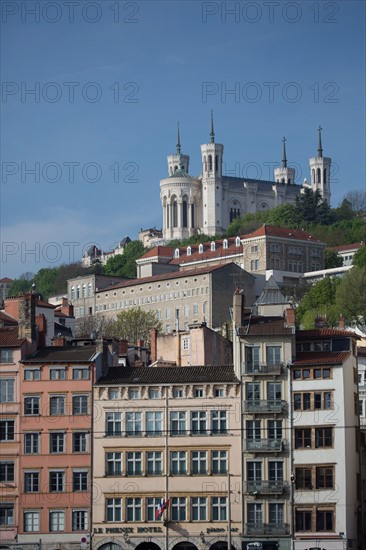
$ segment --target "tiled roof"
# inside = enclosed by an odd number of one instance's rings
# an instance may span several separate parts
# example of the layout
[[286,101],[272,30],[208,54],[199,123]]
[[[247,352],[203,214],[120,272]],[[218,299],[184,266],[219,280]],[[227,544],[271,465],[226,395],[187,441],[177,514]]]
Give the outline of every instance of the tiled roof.
[[6,325],[12,325],[16,326],[18,325],[18,321],[13,317],[9,315],[3,311],[0,311],[0,320]]
[[364,242],[358,242],[358,243],[343,245],[331,247],[332,250],[340,252],[343,252],[356,250],[362,247],[362,246],[366,246]]
[[37,299],[36,302],[36,306],[42,308],[49,308],[53,309],[57,306],[50,304],[50,303],[40,299]]
[[182,265],[186,263],[211,260],[223,258],[235,255],[240,256],[243,254],[243,245],[236,246],[235,241],[235,237],[227,238],[228,244],[227,248],[224,248],[223,244],[224,240],[212,241],[215,242],[215,250],[211,251],[211,241],[203,243],[203,252],[199,252],[199,245],[191,245],[191,254],[187,255],[187,246],[183,247],[179,247],[180,256],[177,258],[173,258],[170,264],[177,265]]
[[241,337],[250,336],[262,336],[269,337],[272,335],[291,335],[293,331],[292,327],[286,326],[286,321],[281,317],[259,316],[251,316],[247,325],[239,328],[239,333]]
[[345,330],[341,330],[330,328],[321,328],[323,329],[300,330],[296,331],[296,340],[301,340],[320,339],[333,337],[343,337],[345,336],[350,338],[356,336],[355,334],[349,331]]
[[64,363],[62,362],[71,363],[90,363],[96,352],[96,345],[87,346],[46,347],[37,352],[33,355],[26,358],[21,362],[28,364],[31,363]]
[[0,283],[9,283],[13,282],[13,279],[6,277],[0,279]]
[[293,363],[294,366],[305,366],[316,365],[327,365],[342,364],[351,354],[351,352],[348,351],[344,352],[300,352],[296,354],[296,359]]
[[324,244],[322,242],[303,230],[295,229],[288,228],[263,224],[262,226],[253,232],[242,237],[244,239],[246,239],[263,236],[268,236],[284,238],[297,240],[310,241],[315,243]]
[[18,327],[10,327],[6,328],[0,328],[0,347],[19,347],[25,342],[25,338],[18,338]]
[[172,258],[174,254],[174,248],[169,246],[156,246],[150,250],[145,254],[139,258],[139,260],[157,256],[169,258]]
[[99,380],[97,385],[106,385],[110,384],[129,385],[166,384],[205,383],[240,383],[236,377],[232,366],[192,366],[190,367],[139,367],[135,368],[121,367],[113,367],[109,369],[107,375]]
[[151,283],[159,281],[163,281],[171,279],[182,278],[188,277],[193,275],[197,276],[203,274],[208,274],[214,271],[228,266],[229,264],[223,265],[216,265],[208,267],[204,267],[185,271],[175,271],[168,273],[142,278],[130,279],[102,289],[97,293],[100,293],[126,287],[135,286],[146,283]]

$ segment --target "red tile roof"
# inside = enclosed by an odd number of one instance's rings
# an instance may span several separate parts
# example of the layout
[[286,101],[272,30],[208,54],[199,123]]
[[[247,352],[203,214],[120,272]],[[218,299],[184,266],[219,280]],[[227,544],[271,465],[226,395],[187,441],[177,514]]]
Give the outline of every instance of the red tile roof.
[[13,282],[13,279],[6,277],[0,279],[0,283],[9,283]]
[[300,330],[296,332],[296,340],[301,340],[320,339],[334,337],[357,337],[353,332],[345,330],[341,330],[330,328],[321,328],[323,329]]
[[3,311],[0,311],[0,316],[1,322],[2,320],[5,325],[12,325],[17,326],[18,324],[18,323],[17,319],[16,319]]
[[343,252],[356,250],[362,247],[363,246],[365,246],[365,244],[362,240],[361,242],[352,244],[343,245],[332,247],[331,248],[332,250],[340,252]]
[[203,252],[199,252],[199,245],[191,245],[191,255],[186,254],[188,246],[183,247],[179,247],[180,256],[171,260],[170,264],[177,265],[182,265],[187,263],[212,260],[229,257],[234,255],[239,256],[243,254],[243,245],[236,246],[235,241],[235,237],[227,239],[228,243],[228,247],[224,249],[223,240],[212,241],[215,242],[215,250],[211,251],[211,241],[205,243],[202,243],[203,247]]
[[36,302],[36,306],[43,308],[51,308],[53,309],[57,306],[50,304],[50,303],[40,299],[37,299]]
[[18,327],[10,327],[6,328],[0,328],[0,347],[19,347],[25,342],[25,338],[18,338]]
[[144,259],[159,256],[161,257],[172,258],[174,254],[174,248],[169,246],[157,246],[148,251],[148,252],[139,258],[140,259]]
[[314,237],[310,234],[305,231],[298,229],[294,229],[282,227],[263,224],[260,228],[249,234],[243,236],[242,239],[246,239],[263,236],[268,236],[284,238],[298,240],[311,241],[316,243],[323,244],[322,242]]
[[293,363],[294,367],[295,366],[328,365],[341,364],[351,355],[351,352],[348,351],[344,352],[300,352],[296,354],[296,359]]

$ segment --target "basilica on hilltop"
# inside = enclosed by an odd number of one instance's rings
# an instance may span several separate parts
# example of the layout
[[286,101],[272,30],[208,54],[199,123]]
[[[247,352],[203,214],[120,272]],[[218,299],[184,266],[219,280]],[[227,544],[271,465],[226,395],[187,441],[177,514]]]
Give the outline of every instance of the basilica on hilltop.
[[283,156],[281,166],[274,168],[273,181],[227,176],[222,173],[224,145],[215,142],[213,114],[211,111],[210,142],[201,146],[202,173],[197,177],[189,175],[189,156],[181,152],[180,132],[178,124],[176,153],[168,156],[168,176],[160,181],[160,194],[163,211],[163,238],[165,242],[175,239],[183,240],[193,235],[203,233],[211,236],[224,233],[233,219],[248,213],[270,209],[286,203],[294,203],[298,195],[304,192],[305,188],[319,191],[324,200],[330,205],[330,178],[331,158],[323,156],[321,126],[318,130],[318,143],[317,156],[310,158],[310,184],[306,180],[300,185],[295,183],[295,168],[288,166],[286,151],[286,140],[283,138]]

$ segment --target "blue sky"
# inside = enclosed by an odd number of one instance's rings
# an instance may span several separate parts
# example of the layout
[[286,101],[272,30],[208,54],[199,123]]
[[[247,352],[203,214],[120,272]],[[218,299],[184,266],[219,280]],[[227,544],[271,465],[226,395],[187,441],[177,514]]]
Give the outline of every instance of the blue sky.
[[176,122],[180,120],[182,152],[191,155],[190,174],[200,174],[200,144],[208,142],[210,109],[214,109],[216,141],[224,144],[224,159],[227,173],[269,179],[271,164],[281,160],[282,137],[286,135],[288,163],[296,163],[298,184],[309,177],[308,158],[316,154],[318,125],[322,124],[324,154],[333,158],[331,206],[337,206],[348,190],[365,190],[365,3],[360,1],[312,2],[271,2],[128,1],[2,1],[1,182],[2,276],[16,277],[25,272],[79,260],[85,247],[93,241],[107,251],[126,234],[136,239],[140,228],[163,225],[158,181],[167,175],[166,156],[176,149]]

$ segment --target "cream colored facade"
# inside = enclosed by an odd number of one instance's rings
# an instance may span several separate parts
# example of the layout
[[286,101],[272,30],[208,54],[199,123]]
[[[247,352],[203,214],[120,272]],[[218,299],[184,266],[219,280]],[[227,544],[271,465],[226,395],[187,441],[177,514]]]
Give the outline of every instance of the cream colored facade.
[[[94,454],[94,480],[99,496],[94,499],[93,516],[93,548],[98,549],[110,542],[117,544],[116,548],[125,548],[126,541],[133,549],[148,541],[151,548],[170,549],[188,546],[192,548],[210,548],[216,543],[227,543],[230,523],[232,547],[241,550],[242,514],[240,404],[240,387],[231,367],[210,367],[162,368],[155,367],[147,369],[110,369],[107,377],[99,382],[94,391],[95,425]],[[170,502],[162,517],[156,518],[156,511],[162,499]]]

